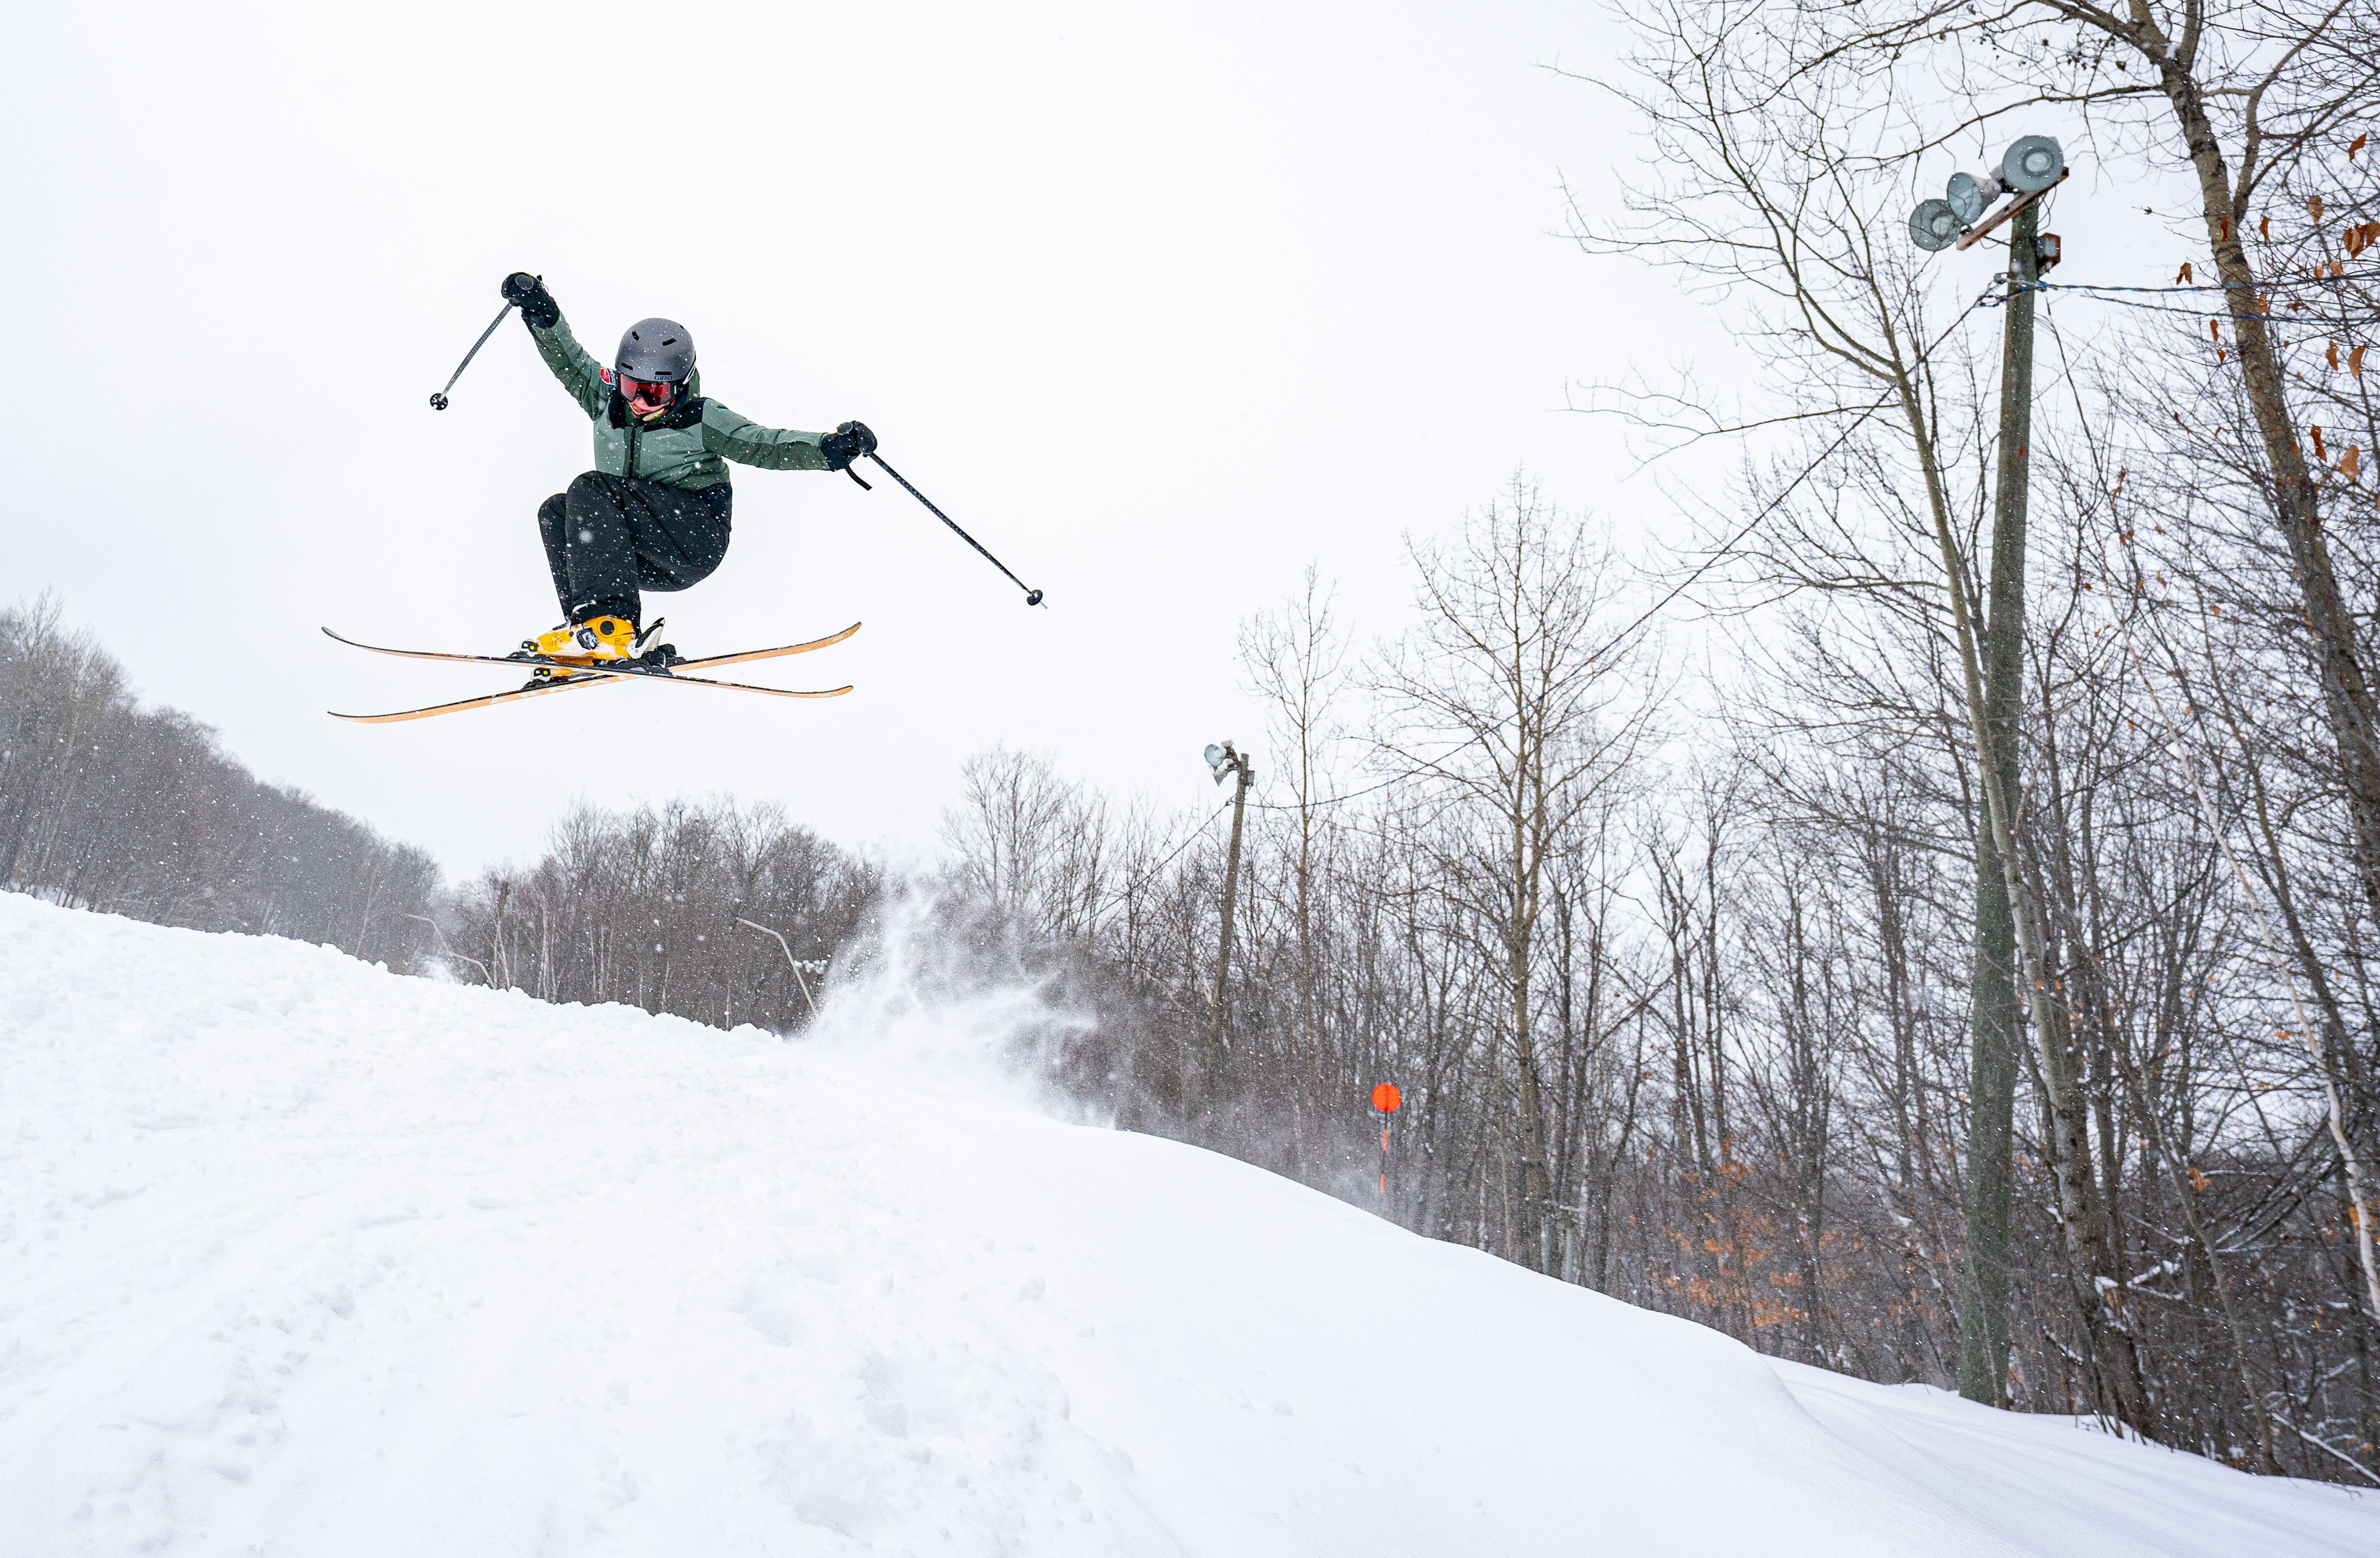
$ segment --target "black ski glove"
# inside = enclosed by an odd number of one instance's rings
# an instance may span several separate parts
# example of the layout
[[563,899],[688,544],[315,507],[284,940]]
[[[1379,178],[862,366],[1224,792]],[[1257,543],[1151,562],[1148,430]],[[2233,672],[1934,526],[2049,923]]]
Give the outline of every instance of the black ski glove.
[[502,295],[506,300],[518,306],[525,322],[536,328],[550,329],[560,321],[559,308],[545,287],[540,277],[516,272],[507,276],[502,286]]
[[835,431],[820,438],[820,447],[828,459],[827,469],[838,471],[846,469],[857,459],[872,453],[877,447],[877,436],[862,422],[848,420],[839,425]]

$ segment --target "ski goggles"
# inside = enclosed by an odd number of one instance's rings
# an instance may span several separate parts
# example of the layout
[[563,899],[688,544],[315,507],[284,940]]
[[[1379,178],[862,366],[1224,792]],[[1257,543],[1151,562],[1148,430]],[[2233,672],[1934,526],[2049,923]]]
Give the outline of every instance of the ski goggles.
[[623,374],[618,381],[622,395],[632,403],[649,406],[665,405],[675,396],[677,386],[668,382],[646,382]]

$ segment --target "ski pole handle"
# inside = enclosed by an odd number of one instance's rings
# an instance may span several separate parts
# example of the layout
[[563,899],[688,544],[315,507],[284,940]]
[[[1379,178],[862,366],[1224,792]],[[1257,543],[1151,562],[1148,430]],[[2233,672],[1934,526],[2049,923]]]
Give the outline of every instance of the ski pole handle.
[[483,345],[516,305],[508,300],[471,347],[442,390],[430,396],[430,405],[435,410],[443,411],[449,404],[447,393]]

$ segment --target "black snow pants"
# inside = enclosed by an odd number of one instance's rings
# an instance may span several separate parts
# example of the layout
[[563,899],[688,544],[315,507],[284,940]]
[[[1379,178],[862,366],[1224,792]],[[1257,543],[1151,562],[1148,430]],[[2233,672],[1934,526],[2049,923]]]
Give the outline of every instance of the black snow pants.
[[537,517],[560,604],[570,623],[610,614],[641,624],[639,590],[679,590],[699,582],[720,566],[729,543],[732,493],[727,481],[695,491],[589,470],[540,505]]

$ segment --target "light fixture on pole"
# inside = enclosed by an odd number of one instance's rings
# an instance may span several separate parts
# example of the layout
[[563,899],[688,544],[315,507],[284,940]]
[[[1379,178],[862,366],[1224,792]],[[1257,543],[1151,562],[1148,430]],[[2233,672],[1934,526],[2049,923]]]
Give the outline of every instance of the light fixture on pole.
[[1909,226],[1911,238],[1919,248],[1930,251],[1944,250],[1954,243],[1965,227],[1954,207],[1945,199],[1931,199],[1919,203],[1911,218]]
[[2000,179],[1991,175],[1979,176],[1960,171],[1951,176],[1946,187],[1946,201],[1958,216],[1962,228],[1972,226],[1981,219],[1985,210],[2006,191]]
[[2011,143],[2004,153],[2000,170],[2000,181],[2013,191],[2034,193],[2047,189],[2062,178],[2066,165],[2060,145],[2055,139],[2043,136],[2025,136]]
[[[1910,237],[1920,249],[1929,251],[1969,247],[1981,237],[2026,208],[2067,176],[2067,166],[2058,141],[2042,135],[2020,137],[2006,149],[1995,174],[1954,173],[1948,182],[1944,197],[1919,202],[1909,222]],[[2018,199],[1986,222],[1985,213],[2004,196],[2016,195]]]

